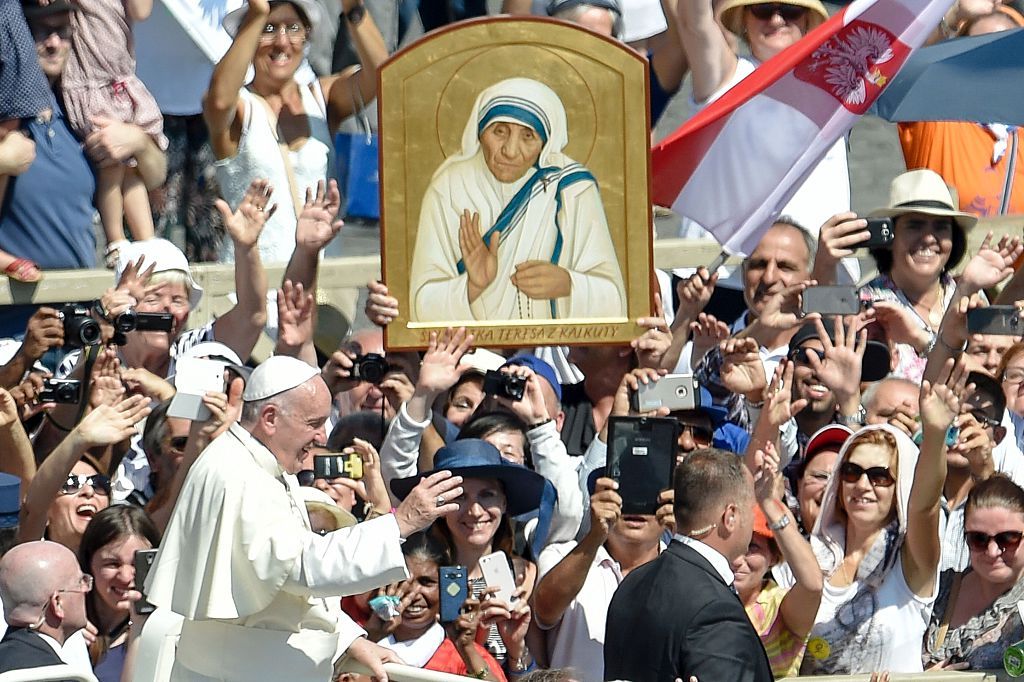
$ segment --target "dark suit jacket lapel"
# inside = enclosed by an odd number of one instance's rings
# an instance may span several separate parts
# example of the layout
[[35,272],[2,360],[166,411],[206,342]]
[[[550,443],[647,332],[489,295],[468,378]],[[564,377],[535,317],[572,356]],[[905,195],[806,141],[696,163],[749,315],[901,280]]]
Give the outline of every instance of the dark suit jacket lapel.
[[8,630],[3,639],[6,640],[14,640],[19,641],[26,645],[36,649],[54,659],[59,663],[63,663],[59,656],[51,646],[37,633],[27,628],[17,628]]

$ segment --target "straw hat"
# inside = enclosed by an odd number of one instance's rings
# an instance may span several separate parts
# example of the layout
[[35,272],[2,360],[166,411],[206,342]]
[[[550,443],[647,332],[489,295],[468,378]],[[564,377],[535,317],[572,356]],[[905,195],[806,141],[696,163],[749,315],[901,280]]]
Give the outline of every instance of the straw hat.
[[[743,8],[751,5],[766,4],[763,0],[725,0],[718,10],[718,17],[723,25],[732,32],[741,36],[743,32]],[[826,21],[829,17],[827,10],[819,0],[781,0],[779,4],[793,5],[809,9],[808,20],[808,32]]]
[[940,175],[930,169],[919,169],[906,172],[896,177],[891,183],[889,206],[872,211],[870,217],[896,217],[911,213],[917,213],[936,216],[951,217],[960,232],[959,239],[954,239],[954,246],[947,267],[952,270],[960,261],[966,250],[967,234],[977,223],[977,217],[957,210],[958,202],[955,192],[948,187]]

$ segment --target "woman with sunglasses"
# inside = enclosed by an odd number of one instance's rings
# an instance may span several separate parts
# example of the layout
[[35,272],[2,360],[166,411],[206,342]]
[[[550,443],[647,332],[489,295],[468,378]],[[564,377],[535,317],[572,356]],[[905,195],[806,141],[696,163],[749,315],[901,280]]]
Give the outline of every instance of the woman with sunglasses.
[[826,579],[820,605],[801,668],[801,674],[851,674],[881,669],[897,672],[921,672],[920,645],[935,596],[941,547],[939,537],[939,499],[946,468],[944,442],[945,432],[959,411],[958,391],[963,392],[965,372],[948,361],[942,372],[942,380],[934,386],[925,380],[921,390],[920,411],[925,434],[920,451],[906,434],[886,424],[867,426],[855,433],[841,448],[836,470],[826,489],[811,542]]
[[997,474],[975,485],[968,498],[965,511],[965,537],[970,553],[970,564],[963,572],[949,570],[942,572],[935,606],[924,641],[923,661],[925,666],[941,669],[952,665],[974,669],[1002,669],[1003,653],[1009,645],[1024,639],[1024,625],[1018,607],[1024,596],[1024,551],[1019,550],[1024,531],[1024,491],[1003,474]]
[[[698,111],[717,99],[765,62],[794,44],[829,17],[820,0],[787,0],[772,2],[757,0],[726,0],[720,4],[705,0],[678,2],[676,17],[682,45],[690,67],[693,90],[690,112]],[[818,165],[783,211],[816,235],[819,227],[831,217],[849,210],[850,202],[849,175],[845,139],[839,139]],[[749,56],[738,56],[733,34],[740,37],[749,49]],[[683,236],[701,236],[684,223]],[[770,135],[767,128],[761,133]]]
[[91,449],[110,446],[134,435],[136,423],[150,413],[146,396],[132,396],[112,406],[103,404],[89,412],[41,464],[26,493],[18,535],[18,543],[43,538],[57,542],[76,552],[83,534],[91,519],[110,504],[110,480],[88,454]]
[[155,526],[143,510],[128,504],[105,508],[91,520],[82,537],[78,553],[82,571],[94,577],[94,588],[86,597],[86,609],[89,622],[96,627],[98,634],[89,647],[94,674],[100,682],[116,682],[120,680],[126,652],[133,603],[129,598],[129,591],[136,590],[134,555],[137,550],[152,549],[159,544],[160,536]]
[[[223,18],[223,25],[234,41],[215,68],[203,102],[203,111],[216,159],[217,176],[224,199],[232,206],[238,205],[252,180],[265,177],[279,191],[274,195],[279,209],[270,216],[258,244],[263,263],[287,262],[295,246],[295,219],[302,208],[302,191],[326,180],[332,168],[333,135],[341,121],[353,113],[359,102],[370,102],[376,95],[376,70],[388,55],[383,39],[361,0],[341,0],[343,23],[360,59],[361,68],[313,79],[301,72],[312,35],[322,23],[320,3],[313,0],[252,0]],[[232,244],[225,243],[220,255],[222,262],[234,262]],[[250,66],[254,73],[251,83],[246,84]]]

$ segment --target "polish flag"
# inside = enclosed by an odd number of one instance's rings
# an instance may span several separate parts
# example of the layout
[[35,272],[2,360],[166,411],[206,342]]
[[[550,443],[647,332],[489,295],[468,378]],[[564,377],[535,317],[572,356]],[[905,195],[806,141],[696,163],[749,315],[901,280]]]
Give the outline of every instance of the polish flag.
[[652,149],[653,199],[657,205],[671,206],[676,212],[701,224],[714,235],[727,253],[745,255],[751,253],[764,234],[821,159],[871,105],[912,53],[933,31],[948,8],[949,0],[856,0],[798,42],[765,63]]

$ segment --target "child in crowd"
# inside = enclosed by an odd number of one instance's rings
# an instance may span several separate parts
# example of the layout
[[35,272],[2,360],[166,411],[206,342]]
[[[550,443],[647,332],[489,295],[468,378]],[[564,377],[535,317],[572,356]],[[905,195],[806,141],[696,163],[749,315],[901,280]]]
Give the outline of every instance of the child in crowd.
[[[37,60],[34,42],[18,0],[0,0],[0,205],[2,205],[9,177],[25,172],[34,158],[34,144],[19,131],[23,120],[51,114],[52,94]],[[37,282],[42,276],[37,265],[30,260],[0,251],[0,270],[15,281]]]
[[[167,146],[162,127],[163,120],[156,101],[135,74],[135,63],[130,22],[146,20],[152,10],[153,0],[91,0],[81,11],[72,13],[73,32],[72,49],[62,79],[62,88],[69,121],[78,136],[85,140],[94,129],[118,123],[133,123],[153,137],[162,150]],[[126,165],[94,159],[99,167],[96,200],[107,242],[105,257],[107,267],[113,267],[119,249],[125,244],[124,223],[126,219],[133,240],[148,239],[154,237],[154,225],[146,187],[133,162]]]

